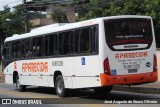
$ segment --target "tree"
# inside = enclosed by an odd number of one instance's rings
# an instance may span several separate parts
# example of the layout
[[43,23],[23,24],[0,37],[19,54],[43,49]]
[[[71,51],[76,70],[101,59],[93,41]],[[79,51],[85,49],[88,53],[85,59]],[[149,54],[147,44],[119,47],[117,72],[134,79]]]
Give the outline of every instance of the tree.
[[[25,33],[24,22],[23,7],[22,5],[19,5],[15,7],[14,8],[11,12],[11,9],[7,6],[5,6],[3,11],[0,11],[0,32],[1,30],[0,34],[0,38],[4,40],[5,38],[13,35],[14,34],[20,34]],[[33,27],[32,26],[31,23],[28,22],[29,28]],[[11,19],[7,21],[6,19]]]
[[[160,47],[160,13],[160,0],[90,0],[90,2],[88,6],[84,6],[84,8],[79,8],[78,12],[79,14],[78,19],[81,20],[85,20],[98,17],[110,16],[121,15],[142,15],[151,16],[153,19],[155,30],[156,38],[157,42],[157,46]],[[88,8],[85,8],[86,7]]]
[[[11,13],[11,11],[9,7],[4,7],[4,9],[5,10],[1,11],[0,18],[0,28],[3,32],[3,36],[5,32],[5,36],[10,36],[14,34],[24,33],[24,26],[22,22],[23,22],[22,13],[22,7],[18,7],[20,6],[16,7],[15,8]],[[6,19],[11,19],[7,21]]]
[[12,15],[8,12],[10,12],[10,8],[6,6],[5,6],[3,11],[0,11],[0,39],[3,40],[7,35],[6,31],[7,32],[5,21],[7,16],[8,17]]
[[67,23],[68,21],[67,17],[64,12],[63,12],[59,9],[58,9],[54,10],[54,11],[51,15],[53,20],[55,21],[53,22],[62,23]]

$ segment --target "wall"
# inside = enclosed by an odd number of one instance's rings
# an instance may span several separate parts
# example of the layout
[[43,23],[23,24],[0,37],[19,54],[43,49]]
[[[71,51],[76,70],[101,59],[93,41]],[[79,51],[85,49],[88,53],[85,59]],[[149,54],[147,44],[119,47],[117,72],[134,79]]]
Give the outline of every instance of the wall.
[[74,7],[66,6],[53,6],[55,7],[51,6],[48,6],[46,9],[46,11],[48,15],[45,17],[50,18],[51,18],[51,13],[55,12],[53,11],[57,9],[58,9],[62,11],[63,13],[64,11],[66,15],[69,23],[73,23],[76,22],[75,11],[74,12]]
[[41,26],[53,24],[53,20],[49,18],[40,18],[42,19],[36,18],[38,19],[33,19],[29,21],[34,25],[32,26]]

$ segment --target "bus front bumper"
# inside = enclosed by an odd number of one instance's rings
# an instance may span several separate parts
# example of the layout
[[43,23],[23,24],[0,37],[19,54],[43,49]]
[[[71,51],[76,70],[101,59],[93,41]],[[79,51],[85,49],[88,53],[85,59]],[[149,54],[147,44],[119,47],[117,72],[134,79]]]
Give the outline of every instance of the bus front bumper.
[[125,75],[113,76],[109,76],[105,74],[100,74],[101,84],[101,86],[105,86],[120,85],[133,85],[147,83],[154,82],[158,80],[158,73],[156,72],[148,72],[150,73],[137,74]]

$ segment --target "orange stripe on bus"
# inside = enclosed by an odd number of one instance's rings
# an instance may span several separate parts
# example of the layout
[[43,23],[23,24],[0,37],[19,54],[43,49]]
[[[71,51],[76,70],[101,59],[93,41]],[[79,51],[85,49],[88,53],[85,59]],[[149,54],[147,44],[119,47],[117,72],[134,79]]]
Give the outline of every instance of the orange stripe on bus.
[[136,84],[145,83],[154,82],[158,80],[158,75],[157,77],[158,73],[156,72],[149,72],[151,73],[136,74],[125,75],[113,76],[109,76],[105,74],[101,73],[100,76],[101,82],[101,86],[105,86],[120,85],[127,85]]

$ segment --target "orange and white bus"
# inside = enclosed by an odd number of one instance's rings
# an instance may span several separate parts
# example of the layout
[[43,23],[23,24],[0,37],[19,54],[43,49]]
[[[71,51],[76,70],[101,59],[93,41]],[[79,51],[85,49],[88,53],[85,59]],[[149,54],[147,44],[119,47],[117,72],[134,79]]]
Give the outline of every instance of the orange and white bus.
[[6,38],[4,45],[3,54],[3,62],[4,68],[5,82],[13,84],[16,83],[17,89],[20,91],[24,91],[28,85],[50,87],[55,87],[57,95],[63,97],[67,95],[69,90],[74,89],[80,89],[87,88],[94,89],[95,92],[100,93],[107,93],[111,91],[113,85],[132,85],[153,82],[157,81],[157,74],[156,51],[155,38],[153,24],[151,17],[147,16],[142,16],[126,15],[124,16],[115,16],[98,18],[80,22],[68,24],[55,24],[42,27],[33,30],[29,33],[18,35],[13,35],[12,37]]

